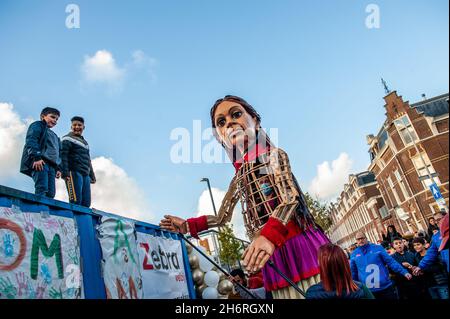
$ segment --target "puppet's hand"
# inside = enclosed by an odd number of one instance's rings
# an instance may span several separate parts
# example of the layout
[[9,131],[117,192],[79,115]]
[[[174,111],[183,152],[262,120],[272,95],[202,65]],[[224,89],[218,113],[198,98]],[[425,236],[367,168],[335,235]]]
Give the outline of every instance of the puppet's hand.
[[169,215],[165,215],[163,219],[161,221],[159,225],[161,228],[174,232],[179,232],[185,235],[188,231],[187,226],[187,221],[179,217]]
[[246,268],[247,271],[252,272],[258,271],[262,268],[272,255],[275,249],[274,244],[265,237],[261,235],[252,241],[249,247],[244,251],[243,258],[243,264]]

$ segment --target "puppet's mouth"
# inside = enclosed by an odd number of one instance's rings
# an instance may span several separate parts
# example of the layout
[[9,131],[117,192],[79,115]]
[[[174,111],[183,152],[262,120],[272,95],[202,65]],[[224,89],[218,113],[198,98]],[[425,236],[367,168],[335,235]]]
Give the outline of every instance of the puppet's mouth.
[[245,132],[242,127],[235,127],[237,128],[230,129],[228,133],[228,137],[230,140],[239,136],[240,135],[245,134]]

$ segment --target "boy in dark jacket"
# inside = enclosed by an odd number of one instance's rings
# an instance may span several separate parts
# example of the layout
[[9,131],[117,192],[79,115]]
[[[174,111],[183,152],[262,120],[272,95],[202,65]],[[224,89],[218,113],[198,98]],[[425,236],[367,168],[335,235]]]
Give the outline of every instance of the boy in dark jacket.
[[[414,276],[412,280],[408,280],[403,276],[399,276],[396,274],[394,274],[394,280],[398,288],[399,295],[400,299],[419,299],[425,297],[423,294],[422,283],[422,279]],[[419,264],[419,260],[417,258],[414,253],[410,252],[405,245],[403,238],[397,237],[393,239],[392,245],[395,250],[395,252],[392,256],[397,262],[407,269],[411,274],[414,268]]]
[[76,116],[71,119],[71,132],[66,135],[62,138],[62,150],[61,154],[62,160],[62,175],[65,180],[69,195],[69,199],[71,203],[88,207],[91,205],[91,191],[90,184],[96,183],[96,178],[92,166],[90,157],[89,146],[87,142],[82,135],[85,128],[83,117]]
[[21,162],[20,172],[33,178],[35,185],[35,194],[52,198],[54,198],[56,190],[55,185],[55,178],[60,178],[61,174],[60,169],[61,160],[60,155],[61,143],[59,137],[51,130],[57,123],[61,113],[56,108],[47,107],[41,111],[40,117],[40,121],[33,122],[29,127],[27,131],[25,145],[23,151]]
[[[448,286],[448,274],[443,264],[438,260],[436,260],[435,263],[428,267],[428,268],[421,277],[423,278],[425,288],[428,290],[429,294],[432,299],[449,299]],[[421,237],[413,239],[414,248],[416,251],[416,257],[420,262],[424,257],[426,255],[425,240]]]

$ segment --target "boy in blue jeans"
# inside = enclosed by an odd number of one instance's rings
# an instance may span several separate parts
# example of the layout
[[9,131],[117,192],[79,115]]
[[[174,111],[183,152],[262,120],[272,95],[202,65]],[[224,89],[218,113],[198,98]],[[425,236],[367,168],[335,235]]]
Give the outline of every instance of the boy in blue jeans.
[[40,121],[33,122],[28,129],[26,136],[25,146],[24,147],[21,162],[20,172],[33,178],[35,185],[35,194],[52,198],[54,198],[56,190],[55,187],[55,178],[60,178],[61,174],[60,170],[61,158],[60,154],[61,144],[59,137],[51,130],[57,123],[61,113],[56,108],[47,107],[42,110],[40,117]]

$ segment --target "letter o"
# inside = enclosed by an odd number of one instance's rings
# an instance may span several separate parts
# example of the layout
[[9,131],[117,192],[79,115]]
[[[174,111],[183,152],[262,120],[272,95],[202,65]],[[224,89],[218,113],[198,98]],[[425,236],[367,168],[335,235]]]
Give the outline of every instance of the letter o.
[[13,232],[18,236],[20,243],[20,248],[19,253],[17,257],[14,261],[14,262],[8,265],[6,265],[0,264],[0,270],[5,271],[10,271],[16,268],[21,263],[25,256],[26,252],[26,239],[24,234],[23,231],[19,225],[9,220],[2,218],[0,218],[0,229],[5,229],[9,230]]

